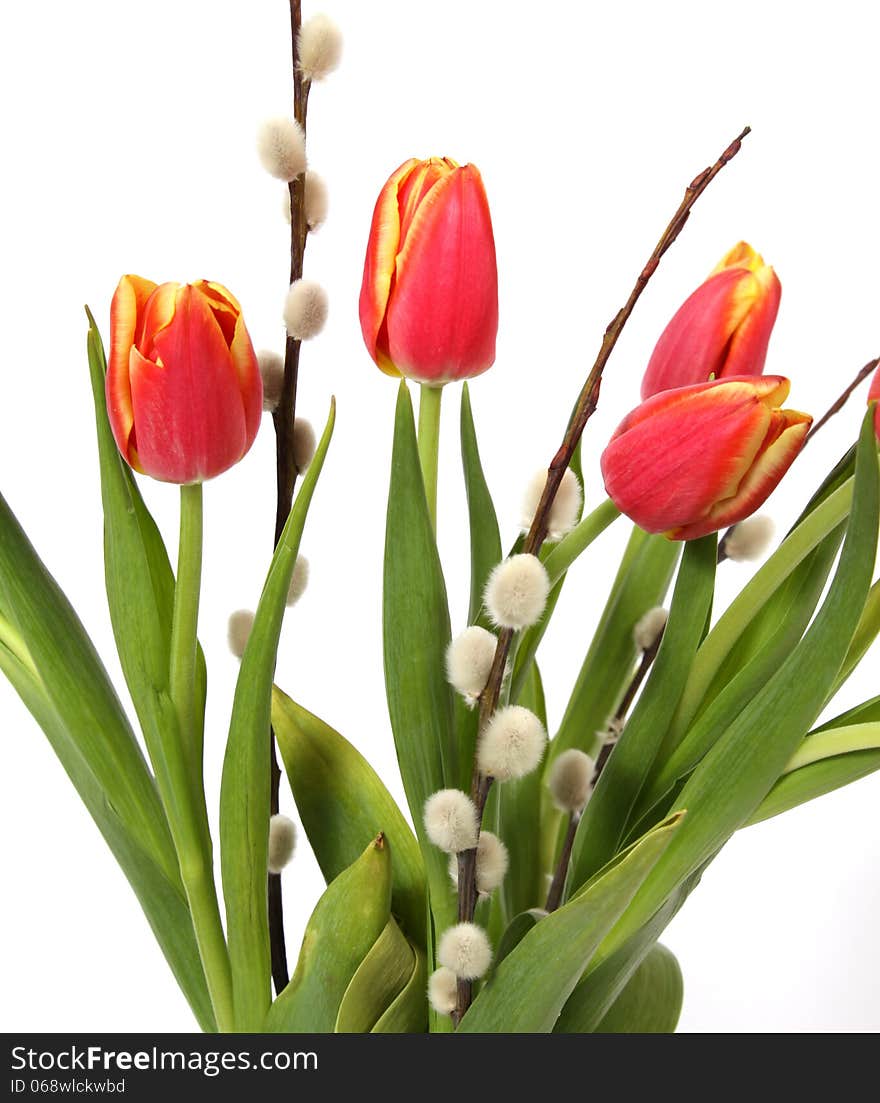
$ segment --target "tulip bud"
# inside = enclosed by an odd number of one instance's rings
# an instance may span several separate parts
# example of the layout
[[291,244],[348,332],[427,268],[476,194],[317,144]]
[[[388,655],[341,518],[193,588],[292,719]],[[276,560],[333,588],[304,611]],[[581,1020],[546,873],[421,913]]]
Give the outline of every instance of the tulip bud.
[[[507,872],[509,865],[509,854],[506,846],[493,832],[482,831],[479,837],[476,854],[476,885],[478,893],[482,896],[487,896],[500,886]],[[449,874],[454,884],[458,884],[458,855],[450,855]]]
[[766,515],[757,515],[738,523],[729,530],[722,541],[725,556],[734,561],[754,561],[761,557],[769,546],[775,531],[773,519]]
[[449,644],[446,654],[446,665],[447,679],[454,689],[471,703],[476,700],[485,688],[494,659],[497,645],[497,636],[477,625],[468,628]]
[[466,980],[476,979],[484,975],[491,964],[492,954],[490,943],[484,930],[472,923],[462,922],[446,930],[440,938],[437,954],[437,960],[457,977]]
[[479,833],[478,817],[475,805],[469,796],[460,790],[446,789],[434,793],[426,802],[424,810],[424,824],[429,840],[436,846],[447,853],[456,853],[476,847]]
[[338,67],[341,59],[342,47],[342,35],[335,23],[325,14],[316,14],[302,24],[298,37],[298,64],[305,80],[310,82],[323,79]]
[[260,350],[257,354],[257,359],[263,386],[263,410],[267,412],[274,412],[281,398],[284,380],[284,358],[272,350]]
[[363,337],[371,357],[384,372],[436,385],[481,374],[494,363],[498,315],[496,255],[488,204],[480,174],[472,164],[461,167],[448,158],[406,161],[387,181],[376,204],[367,248],[359,308]]
[[781,288],[777,275],[748,244],[741,242],[726,255],[704,283],[688,298],[669,323],[657,343],[645,373],[641,393],[643,399],[665,390],[732,376],[759,375],[763,372],[769,340],[779,307]]
[[517,554],[503,561],[493,569],[486,584],[484,602],[491,618],[497,626],[518,629],[530,627],[538,621],[545,607],[550,589],[550,582],[545,567],[536,556],[528,554]]
[[241,659],[244,653],[254,622],[254,613],[243,609],[234,612],[229,616],[227,634],[230,651],[236,658]]
[[477,748],[477,765],[481,774],[501,782],[525,776],[534,770],[540,762],[547,740],[546,731],[536,715],[522,706],[512,705],[500,709],[493,715],[480,737]]
[[428,1000],[431,1007],[437,1014],[451,1014],[457,1006],[457,976],[448,968],[441,965],[428,979]]
[[668,611],[660,605],[650,609],[638,620],[633,630],[633,638],[637,648],[643,651],[649,651],[657,645],[662,634],[665,629],[668,618]]
[[283,317],[288,334],[297,340],[308,340],[318,335],[324,327],[328,311],[328,301],[326,292],[322,286],[314,281],[299,278],[290,286],[285,302]]
[[296,826],[291,819],[284,815],[276,814],[270,817],[269,826],[268,853],[268,872],[274,874],[280,874],[285,866],[291,861],[295,849],[296,839]]
[[868,395],[868,403],[876,403],[874,410],[874,419],[875,433],[880,441],[880,367],[878,367],[873,376]]
[[264,121],[257,132],[257,152],[264,168],[271,176],[289,183],[306,170],[305,136],[301,126],[298,122],[287,117],[279,117]]
[[627,416],[614,433],[600,460],[605,486],[616,506],[649,533],[663,532],[674,540],[694,539],[740,521],[760,507],[785,474],[804,443],[812,419],[806,414],[777,407],[789,394],[790,382],[780,376],[732,377],[655,394]]
[[307,419],[296,417],[294,421],[292,437],[292,457],[297,470],[300,474],[305,472],[314,456],[317,444],[315,431],[312,425]]
[[327,187],[322,177],[310,170],[306,174],[304,180],[304,210],[306,222],[310,230],[315,231],[326,220],[329,204]]
[[[582,489],[576,474],[571,468],[566,468],[549,513],[547,525],[547,540],[558,541],[574,528],[578,521],[583,499]],[[529,484],[524,498],[521,528],[526,532],[530,529],[543,494],[547,479],[547,470],[542,470],[535,475]]]
[[182,484],[198,482],[218,475],[240,460],[250,448],[260,425],[263,398],[259,366],[236,299],[220,284],[203,281],[190,285],[161,284],[129,275],[122,277],[111,304],[111,340],[106,383],[108,417],[119,451],[133,468],[160,480]]
[[561,811],[575,813],[582,811],[592,794],[592,781],[595,770],[595,762],[589,755],[577,749],[570,749],[559,754],[553,762],[549,772],[547,783],[554,802]]
[[309,576],[309,562],[304,555],[298,555],[294,565],[286,603],[288,607],[293,606],[301,598],[307,587]]

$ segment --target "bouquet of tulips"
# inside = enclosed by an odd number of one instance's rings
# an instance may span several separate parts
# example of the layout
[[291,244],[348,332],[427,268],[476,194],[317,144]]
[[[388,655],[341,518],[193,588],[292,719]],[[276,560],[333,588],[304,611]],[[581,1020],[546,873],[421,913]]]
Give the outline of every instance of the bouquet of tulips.
[[[681,1008],[682,980],[676,958],[657,940],[733,833],[880,769],[880,696],[814,726],[880,632],[880,585],[873,583],[880,511],[880,367],[872,360],[859,377],[873,376],[865,419],[847,429],[849,447],[784,537],[725,610],[714,608],[716,575],[726,561],[761,557],[773,535],[758,511],[820,425],[785,405],[790,381],[763,371],[781,294],[776,273],[750,245],[738,243],[685,301],[659,337],[635,398],[601,455],[606,499],[586,509],[579,447],[615,345],[645,288],[703,192],[739,151],[746,130],[692,183],[604,336],[581,391],[560,406],[560,447],[526,490],[518,532],[505,547],[482,465],[468,382],[493,366],[498,316],[496,259],[489,205],[478,169],[444,158],[405,161],[381,188],[367,242],[359,311],[365,345],[376,366],[399,379],[388,499],[382,629],[388,715],[409,810],[402,809],[355,746],[274,682],[284,611],[303,594],[308,568],[298,549],[334,430],[335,402],[320,437],[294,412],[300,352],[326,323],[326,293],[303,275],[306,240],[326,216],[325,186],[306,163],[305,126],[309,92],[339,61],[339,32],[323,15],[301,22],[299,3],[292,3],[294,113],[262,126],[257,151],[289,196],[291,263],[284,352],[255,352],[237,299],[217,281],[183,285],[124,275],[112,300],[107,355],[91,314],[86,339],[100,462],[106,590],[118,655],[137,718],[129,718],[80,620],[0,498],[0,666],[44,733],[129,882],[201,1029],[222,1032],[673,1032]],[[229,642],[241,661],[224,755],[217,839],[213,838],[202,773],[207,675],[197,633],[202,552],[202,484],[236,464],[252,444],[267,410],[277,437],[276,547],[256,611],[232,616]],[[557,730],[548,738],[539,649],[572,571],[611,524],[633,526],[617,574],[596,601],[605,607]],[[472,567],[468,624],[452,629],[436,536],[439,426],[444,387],[459,384],[461,451]],[[291,971],[284,940],[282,884],[295,843],[295,824],[277,811],[284,774],[326,883]],[[138,474],[181,487],[177,569],[140,492]]]

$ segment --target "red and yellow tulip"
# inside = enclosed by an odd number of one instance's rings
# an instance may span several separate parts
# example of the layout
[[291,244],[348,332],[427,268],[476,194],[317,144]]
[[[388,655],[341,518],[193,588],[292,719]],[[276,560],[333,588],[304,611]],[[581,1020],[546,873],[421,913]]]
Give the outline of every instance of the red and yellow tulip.
[[672,318],[657,343],[643,378],[641,393],[643,399],[665,390],[737,375],[760,375],[763,371],[770,337],[777,315],[781,294],[780,283],[774,271],[751,246],[741,241],[723,259],[702,285],[689,297]]
[[366,255],[359,308],[363,336],[370,355],[383,371],[433,385],[476,376],[494,363],[498,316],[497,275],[494,240],[488,203],[481,177],[474,165],[459,166],[448,157],[424,160],[410,159],[397,169],[385,184],[375,206]]
[[262,414],[262,385],[256,357],[236,299],[222,285],[202,280],[194,284],[156,283],[128,274],[121,279],[111,304],[111,343],[106,383],[109,420],[122,457],[135,469],[163,481],[181,484],[199,482],[220,474],[241,459],[254,441]]
[[648,399],[628,415],[614,433],[602,456],[601,466],[607,492],[618,508],[645,530],[679,540],[696,538],[745,519],[765,501],[801,450],[812,420],[809,415],[779,407],[789,394],[790,381],[778,376],[739,376],[665,391]]
[[880,367],[878,367],[873,376],[868,395],[868,403],[875,402],[874,421],[875,431],[879,441],[880,439]]

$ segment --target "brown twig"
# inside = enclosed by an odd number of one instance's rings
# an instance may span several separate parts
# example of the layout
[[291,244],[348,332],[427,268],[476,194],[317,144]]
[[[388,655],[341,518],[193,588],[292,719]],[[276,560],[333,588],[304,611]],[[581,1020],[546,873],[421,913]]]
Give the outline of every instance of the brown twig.
[[[807,444],[820,429],[835,415],[842,409],[853,393],[861,384],[870,375],[880,366],[880,356],[867,362],[852,381],[818,421],[814,423],[804,440],[803,447]],[[729,558],[727,554],[727,543],[738,525],[734,524],[721,537],[718,547],[717,560],[719,564]]]
[[814,423],[804,441],[805,445],[832,417],[842,409],[851,395],[858,387],[880,364],[880,358],[874,358],[864,365],[854,379],[820,419]]
[[[285,347],[284,376],[281,396],[273,417],[276,440],[276,467],[277,497],[274,542],[276,547],[291,509],[295,485],[298,472],[294,460],[293,439],[300,346],[300,342],[287,334]],[[268,904],[272,973],[276,992],[281,992],[289,980],[283,924],[283,906],[280,875],[268,874]],[[291,223],[290,250],[290,284],[301,277],[308,232],[304,200],[304,174],[300,174],[289,184]],[[301,0],[290,0],[294,116],[305,132],[309,89],[309,83],[303,80],[298,57],[301,20]],[[270,738],[271,814],[277,814],[279,807],[280,774],[273,732]]]
[[[657,268],[662,257],[678,237],[694,205],[715,177],[739,152],[742,140],[751,132],[746,126],[728,146],[714,164],[700,173],[686,188],[683,199],[640,273],[626,302],[606,328],[597,357],[581,391],[561,445],[549,466],[546,484],[523,548],[526,553],[537,554],[546,535],[549,514],[560,484],[587,423],[597,406],[602,375],[611,354],[638,300]],[[512,629],[504,629],[499,634],[495,655],[486,688],[480,698],[479,731],[483,729],[497,707],[513,635]],[[471,883],[475,880],[476,850],[462,854],[459,869],[459,915],[463,900],[476,899]],[[459,986],[459,1002],[454,1017],[457,1024],[470,1004],[468,986]],[[483,781],[475,771],[471,793],[478,793]],[[474,917],[472,911],[464,919],[469,922]]]
[[549,889],[545,905],[545,910],[550,913],[556,910],[560,904],[564,888],[577,828],[581,818],[581,812],[577,812],[570,815],[568,827],[556,870]]

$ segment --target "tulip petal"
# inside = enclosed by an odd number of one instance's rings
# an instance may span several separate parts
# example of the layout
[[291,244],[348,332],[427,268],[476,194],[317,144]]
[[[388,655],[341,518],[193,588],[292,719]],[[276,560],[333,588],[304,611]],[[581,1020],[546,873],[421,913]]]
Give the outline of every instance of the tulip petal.
[[676,540],[694,539],[743,520],[759,508],[778,484],[801,450],[812,422],[811,416],[793,410],[778,410],[768,435],[768,442],[754,464],[750,467],[735,494],[719,502],[700,521],[671,530],[667,535]]
[[874,418],[875,433],[880,441],[880,366],[873,376],[868,395],[867,403],[876,402]]
[[135,341],[141,315],[148,300],[157,287],[156,283],[134,275],[125,275],[119,282],[111,304],[111,338],[106,381],[108,415],[116,443],[122,454],[131,463],[129,447],[132,428],[134,419],[129,376],[129,353]]
[[650,398],[627,416],[614,434],[600,461],[607,492],[618,507],[647,531],[656,533],[680,528],[700,520],[720,501],[736,495],[754,461],[773,438],[778,412],[773,408],[787,397],[790,385],[783,377],[742,377],[665,391]]
[[246,430],[249,448],[257,433],[262,417],[262,379],[257,358],[242,316],[240,303],[222,284],[201,280],[192,285],[194,289],[205,297],[227,341],[233,364],[238,374],[244,406]]
[[753,307],[760,291],[760,284],[752,273],[742,268],[726,268],[713,275],[694,291],[674,315],[657,342],[642,381],[641,394],[643,400],[662,391],[705,381],[721,375],[729,344],[737,329]]
[[489,207],[480,175],[476,168],[469,164],[437,180],[418,207],[397,260],[394,293],[388,303],[386,319],[390,360],[406,375],[421,382],[440,383],[480,374],[494,363],[498,315],[496,260]]
[[[249,443],[238,375],[222,331],[204,295],[185,287],[178,289],[173,319],[151,339],[155,359],[149,359],[133,348],[130,361],[131,395],[137,431],[132,442],[137,451],[140,464],[155,478],[177,483],[200,481],[220,473],[241,458]],[[174,370],[162,366],[167,362]]]
[[372,358],[382,370],[391,375],[400,375],[387,356],[379,353],[377,339],[384,323],[387,304],[395,269],[395,261],[400,240],[400,220],[398,191],[408,176],[420,163],[417,158],[411,158],[399,167],[386,183],[379,196],[374,210],[364,267],[363,279],[359,303],[360,319],[364,340]]

